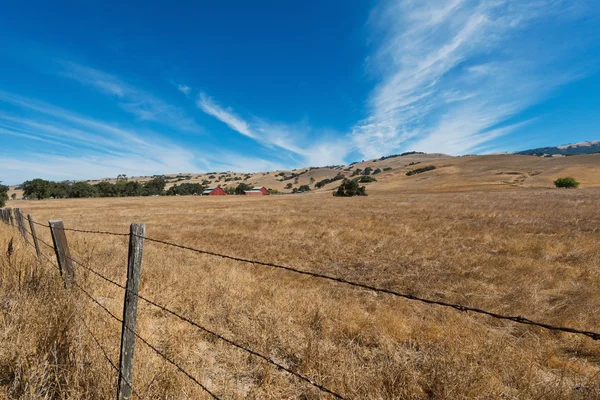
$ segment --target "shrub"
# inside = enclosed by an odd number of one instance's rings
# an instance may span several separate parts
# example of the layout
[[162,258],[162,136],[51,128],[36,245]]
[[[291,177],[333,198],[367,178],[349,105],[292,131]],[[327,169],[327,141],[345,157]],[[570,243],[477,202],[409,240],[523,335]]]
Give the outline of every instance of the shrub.
[[350,180],[345,177],[342,183],[334,193],[333,191],[333,195],[339,197],[365,196],[366,196],[366,188],[363,186],[359,186],[358,178]]
[[424,167],[409,171],[405,174],[408,176],[411,176],[417,174],[423,173],[429,171],[434,170],[437,168],[434,166],[428,166]]
[[292,187],[292,183],[288,183],[287,185],[286,183],[285,189],[291,189]]
[[384,171],[391,171],[392,169],[392,167],[387,167],[382,170]]
[[360,183],[364,183],[375,182],[377,181],[376,178],[375,178],[371,176],[362,176],[359,180]]
[[379,168],[378,168],[374,170],[372,174],[375,175],[380,173],[383,171]]
[[345,177],[342,173],[338,173],[335,177],[331,178],[327,178],[320,181],[315,184],[315,188],[320,188],[326,185],[327,184],[335,181],[344,179]]
[[554,185],[558,188],[578,188],[580,183],[573,178],[571,177],[563,177],[565,178],[560,178],[554,181]]

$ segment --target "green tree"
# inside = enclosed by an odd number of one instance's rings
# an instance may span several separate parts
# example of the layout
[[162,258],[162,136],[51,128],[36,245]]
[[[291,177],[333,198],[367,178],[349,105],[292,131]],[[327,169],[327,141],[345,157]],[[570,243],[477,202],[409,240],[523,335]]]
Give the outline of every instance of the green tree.
[[12,193],[11,197],[13,199],[11,200],[16,200],[17,194],[16,193]]
[[565,178],[560,178],[554,181],[554,185],[558,188],[578,188],[580,183],[573,178],[571,177],[563,177]]
[[144,188],[143,187],[139,182],[135,181],[128,181],[123,185],[123,190],[121,194],[123,196],[129,197],[132,196],[142,196],[144,192]]
[[152,196],[155,195],[159,195],[163,194],[166,185],[166,181],[163,177],[159,177],[148,181],[144,184],[144,195]]
[[49,181],[38,178],[24,182],[22,186],[25,197],[29,198],[38,199],[45,199],[51,197],[51,184]]
[[201,195],[205,188],[205,186],[198,183],[184,183],[179,185],[175,185],[171,187],[166,191],[166,195],[170,196],[177,195]]
[[285,187],[285,189],[291,189],[293,185],[291,184],[293,183],[287,183]]
[[253,189],[253,186],[242,182],[235,188],[234,193],[240,195],[244,193],[242,192],[248,191]]
[[9,188],[8,186],[0,184],[0,207],[4,207],[8,198],[7,191],[8,193]]
[[361,196],[367,196],[365,186],[360,186],[358,180],[360,179],[358,178],[350,180],[345,178],[340,185],[337,190],[333,192],[334,196],[344,197]]
[[100,197],[117,197],[118,195],[118,191],[117,187],[109,182],[101,182],[95,185],[97,190]]
[[66,198],[71,197],[71,186],[65,182],[51,182],[50,185],[50,196],[54,198]]
[[96,187],[86,182],[80,181],[82,182],[77,182],[72,185],[70,189],[70,197],[75,198],[89,198],[98,196],[98,192]]

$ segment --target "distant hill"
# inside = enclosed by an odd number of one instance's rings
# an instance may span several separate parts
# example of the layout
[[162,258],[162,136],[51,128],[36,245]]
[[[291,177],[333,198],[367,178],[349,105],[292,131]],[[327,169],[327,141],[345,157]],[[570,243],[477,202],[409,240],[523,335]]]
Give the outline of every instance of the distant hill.
[[600,153],[600,141],[595,141],[591,142],[583,142],[552,147],[545,147],[518,152],[515,154],[526,155],[534,155],[538,156],[549,155],[563,155],[568,156]]

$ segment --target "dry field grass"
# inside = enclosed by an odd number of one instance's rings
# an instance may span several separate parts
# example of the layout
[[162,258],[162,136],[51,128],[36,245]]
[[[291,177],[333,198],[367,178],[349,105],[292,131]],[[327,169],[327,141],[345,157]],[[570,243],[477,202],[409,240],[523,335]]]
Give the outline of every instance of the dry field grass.
[[[600,331],[600,189],[560,190],[530,189],[491,191],[404,193],[401,186],[390,185],[389,190],[375,190],[367,198],[334,198],[327,192],[293,196],[202,198],[196,197],[18,201],[8,203],[34,215],[41,222],[61,217],[70,228],[128,232],[129,222],[146,222],[148,236],[221,253],[288,265],[417,295],[588,330]],[[140,293],[248,346],[353,399],[600,399],[600,345],[589,338],[539,329],[399,299],[283,271],[196,254],[147,241]],[[104,399],[114,397],[115,375],[76,316],[81,314],[113,359],[118,360],[120,325],[80,295],[63,290],[57,272],[41,264],[33,280],[25,274],[35,263],[32,250],[26,248],[13,230],[2,224],[0,228],[0,397],[34,399]],[[140,301],[138,331],[223,399],[308,399],[329,398],[308,385]],[[149,399],[198,399],[209,398],[195,385],[137,341],[134,386]],[[122,283],[126,278],[127,238],[67,232],[73,257]],[[76,280],[118,316],[122,313],[123,292],[79,268]],[[6,256],[7,243],[14,236],[16,247],[9,261]],[[49,231],[38,227],[38,235],[50,243]]]

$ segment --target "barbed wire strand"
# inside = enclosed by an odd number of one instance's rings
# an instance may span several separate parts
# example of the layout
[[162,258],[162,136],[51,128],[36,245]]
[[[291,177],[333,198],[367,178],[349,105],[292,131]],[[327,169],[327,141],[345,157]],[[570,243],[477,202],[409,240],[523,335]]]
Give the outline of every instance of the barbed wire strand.
[[[215,399],[220,400],[219,398],[210,391],[194,377],[173,361],[161,352],[154,346],[128,326],[124,325],[126,329],[130,331],[141,341],[161,357],[174,366],[185,375],[194,382]],[[104,306],[88,292],[75,281],[71,282],[80,290],[95,304],[100,307],[114,319],[123,325],[123,321]],[[42,253],[46,259],[50,262],[52,266],[60,270],[59,266],[52,260],[43,253]]]
[[173,365],[181,372],[198,385],[208,394],[214,399],[221,400],[205,386],[189,373],[163,353],[141,336],[134,330],[122,322],[124,321],[118,317],[96,299],[88,292],[75,281],[72,283],[80,290],[95,304],[100,307],[115,320],[122,324],[125,328],[131,332],[141,341],[166,361]]
[[[78,314],[75,314],[82,323],[93,340],[100,349],[104,356],[104,357],[114,370],[117,372],[118,376],[122,377],[120,369],[114,363],[110,358],[105,350],[93,333],[82,317]],[[139,399],[143,399],[144,397],[140,396],[132,385],[128,380],[123,378],[125,382],[131,389],[135,396]]]
[[[82,233],[97,234],[107,235],[120,236],[129,236],[129,234],[125,233],[118,233],[106,231],[96,231],[77,229],[71,228],[67,228],[53,227],[56,229],[60,229],[60,230],[76,232]],[[47,228],[51,228],[50,225],[43,224],[35,221],[31,221],[35,224],[39,226]]]
[[587,336],[595,340],[600,340],[600,333],[553,325],[535,321],[529,319],[521,316],[510,316],[488,311],[478,308],[437,300],[417,296],[410,294],[398,292],[361,283],[351,281],[341,278],[324,274],[297,269],[292,267],[231,256],[194,248],[156,239],[134,235],[149,241],[158,243],[194,252],[213,256],[240,262],[254,264],[283,270],[293,272],[299,274],[327,280],[397,297],[432,305],[436,305],[455,309],[459,311],[476,313],[485,315],[502,320],[507,320],[518,323],[535,326],[551,330],[583,335]]
[[[339,399],[345,399],[342,395],[314,381],[310,378],[278,363],[272,359],[246,346],[241,345],[230,339],[210,329],[203,326],[187,317],[183,316],[172,310],[160,304],[141,295],[128,291],[140,299],[155,307],[156,307],[197,328],[237,348],[247,352],[286,372],[324,392],[330,394]],[[104,280],[122,289],[127,290],[125,286],[105,276],[91,268],[70,257],[63,254],[65,257]],[[50,247],[54,247],[47,244],[45,244]]]
[[[199,249],[162,240],[155,239],[143,236],[133,235],[149,241],[202,254],[228,259],[239,262],[254,264],[288,271],[303,275],[314,277],[348,285],[413,301],[450,308],[460,311],[486,315],[501,320],[506,320],[517,323],[522,324],[539,327],[548,330],[583,335],[595,340],[600,340],[600,333],[596,332],[548,324],[548,323],[539,322],[520,316],[515,316],[505,315],[477,308],[413,295],[351,281],[341,278],[319,273],[302,270],[287,266],[237,257]],[[115,235],[125,235],[123,234],[108,233]]]
[[[100,349],[106,360],[117,373],[121,377],[121,372],[120,370],[109,357],[106,351],[95,336],[84,320],[80,315],[76,313],[75,315],[83,324],[95,343]],[[45,253],[41,252],[41,255],[54,267],[60,271],[60,267],[51,259]],[[140,396],[132,385],[128,380],[124,379],[125,383],[131,388],[135,396],[139,399],[143,399],[144,397]],[[34,243],[25,242],[28,244],[35,249]]]

